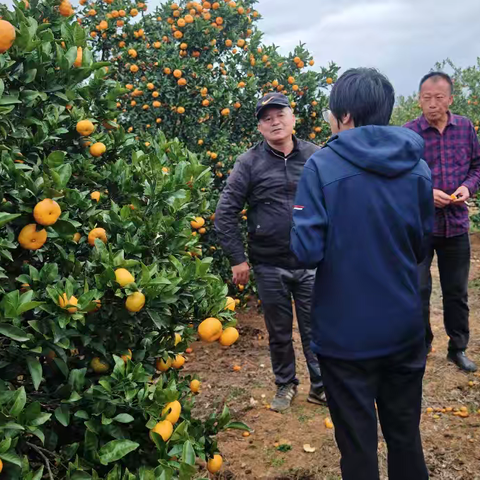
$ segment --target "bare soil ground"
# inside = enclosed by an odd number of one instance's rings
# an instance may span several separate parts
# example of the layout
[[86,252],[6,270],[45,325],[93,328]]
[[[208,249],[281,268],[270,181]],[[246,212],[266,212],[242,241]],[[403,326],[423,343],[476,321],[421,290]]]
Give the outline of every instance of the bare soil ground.
[[[235,420],[245,421],[253,431],[249,437],[243,437],[242,432],[234,430],[221,433],[219,444],[225,463],[219,478],[230,479],[299,479],[340,480],[339,455],[334,438],[334,431],[325,427],[324,421],[328,414],[328,409],[306,403],[309,384],[298,332],[295,324],[294,336],[300,382],[300,393],[287,413],[279,414],[267,409],[274,390],[266,330],[261,315],[254,306],[239,314],[240,340],[228,350],[218,345],[194,344],[187,366],[188,371],[198,373],[203,380],[203,388],[198,400],[198,413],[220,409],[224,403],[228,405]],[[447,338],[443,325],[441,294],[436,269],[434,269],[435,284],[432,299],[432,324],[435,336],[434,351],[429,358],[424,383],[424,404],[421,428],[426,459],[432,479],[451,480],[480,480],[480,402],[480,377],[475,374],[464,374],[446,361]],[[480,365],[480,234],[472,234],[472,259],[470,284],[471,338],[468,354]],[[379,435],[379,458],[382,480],[387,478],[385,442]],[[439,411],[448,408],[468,407],[468,418],[454,417],[453,412]],[[317,450],[313,453],[305,453],[303,444],[309,444]],[[235,365],[242,366],[240,371],[232,370]],[[427,407],[432,407],[435,412],[427,413]]]

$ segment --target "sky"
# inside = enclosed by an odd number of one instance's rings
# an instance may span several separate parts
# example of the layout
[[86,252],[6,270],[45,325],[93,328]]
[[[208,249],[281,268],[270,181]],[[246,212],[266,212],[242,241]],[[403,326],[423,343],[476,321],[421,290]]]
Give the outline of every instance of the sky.
[[408,95],[416,91],[419,81],[423,75],[429,72],[436,62],[449,58],[457,65],[463,67],[475,65],[480,54],[480,40],[478,22],[480,15],[480,0],[260,0],[256,7],[263,17],[259,26],[265,33],[264,41],[279,46],[281,51],[289,52],[301,41],[312,54],[317,64],[326,64],[332,60],[343,69],[361,66],[376,67],[390,78],[398,95]]
[[[259,0],[256,6],[262,17],[258,25],[264,33],[264,43],[277,45],[281,52],[287,53],[301,42],[306,44],[306,48],[312,53],[317,66],[335,62],[343,71],[348,68],[362,66],[375,67],[388,76],[394,85],[397,95],[408,95],[414,93],[422,76],[430,71],[436,62],[449,58],[458,66],[465,67],[476,64],[480,51],[480,37],[478,24],[480,17],[480,0]],[[160,0],[149,0],[148,4],[151,9],[164,1]],[[11,4],[11,0],[3,0],[6,4]],[[78,0],[72,0],[72,4],[78,4]]]

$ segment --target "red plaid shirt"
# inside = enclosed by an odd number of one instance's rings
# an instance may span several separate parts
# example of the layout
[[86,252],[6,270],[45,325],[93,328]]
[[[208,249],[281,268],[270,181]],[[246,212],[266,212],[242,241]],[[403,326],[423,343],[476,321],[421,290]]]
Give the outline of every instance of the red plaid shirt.
[[[441,190],[450,195],[460,186],[466,186],[473,197],[480,184],[480,148],[476,132],[471,121],[464,117],[449,113],[449,118],[447,126],[442,134],[435,128],[431,126],[423,115],[405,125],[420,135],[425,141],[424,159],[428,164],[432,173],[433,188]],[[451,237],[460,235],[469,231],[469,217],[467,205],[463,203],[436,209],[434,231],[434,236]]]

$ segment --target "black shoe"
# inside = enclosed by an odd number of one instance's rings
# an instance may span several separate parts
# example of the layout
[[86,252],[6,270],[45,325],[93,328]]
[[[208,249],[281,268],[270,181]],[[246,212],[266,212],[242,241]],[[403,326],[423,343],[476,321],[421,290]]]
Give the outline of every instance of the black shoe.
[[319,391],[316,391],[312,389],[311,388],[309,394],[307,398],[307,402],[318,405],[322,405],[326,407],[327,403],[325,392],[323,389]]
[[477,365],[466,356],[465,351],[450,351],[447,356],[447,360],[451,361],[456,365],[462,370],[466,372],[477,372]]

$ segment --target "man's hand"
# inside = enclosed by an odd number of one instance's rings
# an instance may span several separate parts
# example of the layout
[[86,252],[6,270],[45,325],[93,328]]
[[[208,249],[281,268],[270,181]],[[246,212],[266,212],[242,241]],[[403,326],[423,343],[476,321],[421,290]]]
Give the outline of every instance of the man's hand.
[[456,199],[452,202],[455,204],[463,203],[467,201],[470,197],[470,193],[467,187],[462,185],[455,191],[453,195],[455,195]]
[[233,279],[234,284],[239,285],[244,285],[248,283],[250,274],[250,268],[247,262],[244,262],[240,264],[232,267]]
[[452,203],[453,199],[449,195],[442,191],[437,189],[433,189],[434,199],[434,203],[435,207],[440,208],[444,208]]

